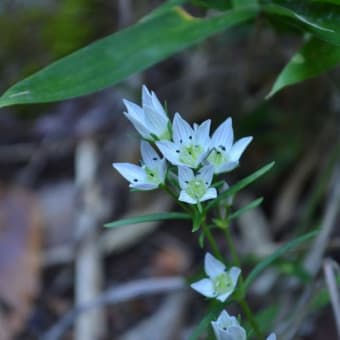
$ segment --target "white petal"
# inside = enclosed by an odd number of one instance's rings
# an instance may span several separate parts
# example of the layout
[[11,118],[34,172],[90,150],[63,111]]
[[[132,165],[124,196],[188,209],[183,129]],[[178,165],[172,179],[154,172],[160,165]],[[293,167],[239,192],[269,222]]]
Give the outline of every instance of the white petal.
[[215,172],[216,174],[220,174],[222,173],[231,171],[235,169],[239,164],[239,162],[231,162],[229,161],[223,164],[219,167],[216,170],[215,168]]
[[140,149],[141,151],[142,159],[145,165],[151,169],[153,169],[157,163],[158,162],[160,161],[160,157],[149,143],[145,141],[141,141]]
[[225,302],[229,296],[233,293],[233,290],[232,290],[230,291],[229,291],[223,294],[218,295],[216,298],[218,300],[222,302]]
[[234,287],[236,286],[238,279],[241,273],[241,269],[237,267],[233,267],[229,270],[229,274],[233,283]]
[[252,141],[253,137],[246,137],[237,141],[232,147],[230,151],[230,161],[238,162],[242,154],[251,141]]
[[155,93],[152,90],[151,94],[152,96],[152,100],[153,106],[156,110],[157,111],[164,116],[167,117],[167,114],[159,100]]
[[267,340],[276,340],[277,338],[275,333],[271,333],[266,339]]
[[133,116],[126,112],[124,112],[124,114],[127,118],[134,126],[141,136],[147,139],[149,139],[151,138],[150,134],[150,130],[145,126],[144,122],[139,120],[134,116]]
[[232,119],[229,117],[217,128],[212,137],[212,146],[217,147],[221,145],[225,147],[226,151],[229,151],[232,145],[234,137],[233,136]]
[[195,178],[193,171],[189,168],[185,166],[179,166],[178,169],[178,178],[180,186],[183,189],[185,189],[190,181]]
[[214,173],[214,167],[210,165],[206,165],[200,169],[198,174],[197,177],[203,180],[205,184],[206,184],[208,188],[211,184]]
[[207,297],[214,297],[215,295],[212,281],[206,278],[201,280],[200,280],[192,284],[191,283],[191,288],[192,288],[201,294]]
[[188,195],[186,191],[182,190],[180,193],[180,195],[178,199],[180,201],[185,202],[191,204],[197,204],[197,200],[193,199],[192,197]]
[[159,185],[152,183],[146,183],[136,184],[130,183],[129,187],[130,186],[132,188],[145,191],[148,190],[153,190],[157,188],[158,188]]
[[162,115],[155,110],[154,108],[148,106],[144,106],[145,116],[145,124],[149,129],[149,130],[157,136],[161,135],[167,130],[168,124],[169,121],[167,117]]
[[157,162],[157,166],[156,167],[161,183],[164,183],[167,171],[167,163],[165,159],[161,159],[161,160]]
[[223,310],[219,315],[216,321],[219,324],[226,324],[230,323],[234,321],[235,320],[231,319],[235,317],[230,316],[228,312],[225,310]]
[[222,262],[217,259],[212,255],[208,252],[207,252],[205,256],[204,263],[204,268],[207,275],[211,278],[213,278],[222,273],[225,271],[226,267]]
[[213,199],[217,197],[217,190],[214,188],[208,188],[208,189],[205,194],[201,197],[200,202],[207,201],[205,200]]
[[138,184],[144,184],[146,183],[146,179],[145,172],[142,168],[134,164],[126,163],[112,163],[113,167],[126,179],[131,183],[135,185]]
[[156,142],[156,144],[159,149],[163,155],[168,161],[174,165],[182,165],[184,164],[179,161],[179,153],[175,152],[178,150],[179,152],[177,145],[169,141],[158,141],[160,142]]
[[233,339],[232,339],[226,329],[221,328],[217,323],[217,322],[212,321],[211,323],[213,328],[216,339],[217,340],[235,340]]
[[124,99],[123,98],[123,102],[127,109],[130,115],[135,116],[135,118],[141,119],[142,120],[144,116],[144,112],[142,108],[138,105],[128,100]]
[[153,106],[152,100],[152,96],[150,91],[149,90],[146,85],[143,85],[142,88],[142,104],[144,108],[144,105]]
[[210,119],[203,122],[203,123],[199,125],[195,132],[195,143],[204,147],[205,149],[209,149],[210,147],[210,135],[209,137],[211,121]]
[[194,133],[193,129],[190,126],[180,115],[179,113],[175,113],[174,119],[173,122],[173,138],[174,142],[178,145],[184,143],[184,144],[193,139]]
[[196,167],[195,168],[203,162],[207,157],[210,152],[210,151],[208,148],[207,150],[201,153],[197,159],[196,163]]
[[246,335],[245,329],[238,325],[236,326],[232,326],[228,328],[228,334],[229,334],[231,338],[229,339],[236,340],[246,340],[247,336]]

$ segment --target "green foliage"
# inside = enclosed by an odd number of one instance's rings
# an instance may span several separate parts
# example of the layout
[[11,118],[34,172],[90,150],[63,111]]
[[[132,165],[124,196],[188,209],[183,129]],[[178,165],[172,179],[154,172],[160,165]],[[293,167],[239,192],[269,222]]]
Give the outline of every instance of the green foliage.
[[157,213],[151,214],[135,217],[123,219],[105,224],[105,227],[110,228],[114,228],[123,226],[128,225],[149,222],[167,220],[187,220],[192,218],[189,214],[178,212],[169,212],[167,213]]
[[238,182],[227,190],[219,195],[216,199],[207,204],[206,209],[208,210],[214,207],[220,203],[220,201],[225,199],[233,195],[244,188],[252,183],[260,177],[264,175],[266,173],[274,166],[275,162],[272,162],[264,166],[250,175]]
[[292,0],[273,0],[275,1],[266,0],[261,2],[263,11],[268,15],[276,15],[283,18],[287,18],[292,20],[300,27],[312,33],[317,37],[328,42],[338,45],[340,44],[340,25],[338,24],[340,19],[340,9],[337,5],[312,2],[308,0],[302,0],[298,1]]
[[300,51],[296,53],[282,71],[276,80],[268,96],[269,98],[285,87],[319,75],[328,70],[336,66],[340,61],[340,47],[330,44],[315,38],[312,38],[307,41]]
[[169,9],[165,9],[153,16],[148,16],[147,20],[143,20],[132,26],[86,47],[60,60],[10,88],[0,99],[0,107],[16,104],[46,102],[66,99],[91,93],[112,85],[139,71],[144,69],[193,44],[203,40],[211,35],[245,21],[255,16],[257,12],[256,8],[234,10],[218,16],[201,19],[192,17],[180,8],[176,7]]
[[189,338],[189,340],[196,340],[200,338],[201,336],[210,325],[211,321],[215,319],[224,307],[224,305],[219,303],[214,303],[216,304],[212,304],[208,312],[205,316],[195,328]]
[[263,201],[263,197],[261,197],[251,202],[245,206],[234,212],[229,215],[229,220],[232,220],[237,218],[248,211],[255,208],[260,205]]
[[314,237],[318,234],[319,230],[315,230],[299,237],[285,244],[278,249],[271,255],[267,257],[257,264],[253,270],[250,273],[245,281],[244,286],[244,290],[247,291],[249,287],[260,273],[261,273],[275,261],[292,249],[294,249],[304,242]]
[[207,8],[212,8],[222,10],[226,10],[231,8],[232,6],[232,1],[230,0],[192,0],[192,3],[195,5]]

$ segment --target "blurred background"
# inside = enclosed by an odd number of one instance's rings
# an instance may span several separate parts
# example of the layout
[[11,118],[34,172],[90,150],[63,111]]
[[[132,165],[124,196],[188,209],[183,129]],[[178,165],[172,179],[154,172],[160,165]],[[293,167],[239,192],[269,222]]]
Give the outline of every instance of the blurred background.
[[[334,189],[339,181],[339,121],[340,97],[338,89],[340,73],[336,70],[283,91],[268,101],[264,99],[279,72],[302,43],[301,36],[259,17],[256,21],[217,35],[113,87],[95,94],[59,103],[10,107],[1,110],[0,123],[0,340],[17,339],[151,339],[186,339],[204,315],[206,302],[200,296],[184,289],[183,278],[197,273],[204,254],[197,244],[198,234],[192,234],[190,222],[148,223],[104,231],[103,224],[119,218],[158,211],[171,211],[174,203],[161,193],[129,193],[127,183],[111,167],[111,162],[137,162],[139,158],[139,141],[133,128],[123,116],[123,97],[139,104],[142,83],[155,91],[170,113],[179,112],[189,121],[198,122],[208,118],[213,119],[214,128],[228,116],[232,117],[236,138],[251,135],[255,138],[241,160],[241,167],[226,176],[231,184],[273,160],[277,163],[271,172],[240,193],[235,200],[235,210],[258,197],[265,197],[262,206],[244,215],[234,223],[233,230],[247,273],[260,258],[271,253],[285,241],[322,224]],[[2,0],[0,4],[0,92],[4,92],[10,85],[57,59],[93,41],[134,23],[162,2],[142,0]],[[255,283],[250,293],[250,304],[259,312],[269,306],[276,310],[280,306],[281,316],[294,312],[295,304],[305,292],[301,287],[288,290],[284,278],[293,272],[300,282],[306,282],[306,272],[288,256]],[[319,297],[320,286],[311,287],[310,295],[320,298],[306,308],[292,327],[299,329],[295,339],[336,339],[332,310],[325,295]],[[324,245],[327,256],[339,261],[340,230],[333,227],[331,240]],[[198,16],[207,14],[207,10],[188,6],[189,11]],[[277,314],[273,327],[285,325]],[[219,243],[224,252],[229,252],[221,238]],[[75,309],[76,303],[83,307]]]

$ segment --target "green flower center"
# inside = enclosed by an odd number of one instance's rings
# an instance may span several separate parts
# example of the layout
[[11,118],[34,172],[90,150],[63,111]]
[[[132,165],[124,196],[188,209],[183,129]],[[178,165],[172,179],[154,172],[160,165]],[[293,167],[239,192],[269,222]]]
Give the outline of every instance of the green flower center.
[[146,175],[146,177],[147,181],[155,184],[159,184],[161,182],[157,171],[151,169],[147,167],[144,168]]
[[225,163],[226,163],[227,159],[226,155],[220,151],[213,149],[215,150],[212,150],[207,159],[210,163],[216,167],[218,167]]
[[223,272],[212,279],[213,281],[214,289],[217,295],[220,295],[228,292],[232,290],[233,288],[233,283],[231,278],[229,274],[225,272]]
[[186,190],[187,194],[193,198],[193,199],[200,200],[206,192],[207,190],[207,188],[203,180],[201,179],[192,179],[188,184]]
[[195,145],[192,144],[185,146],[180,150],[180,154],[179,158],[180,162],[181,162],[191,167],[197,167],[197,161],[203,151],[203,148],[199,145]]
[[159,140],[169,140],[171,139],[171,135],[169,129],[170,128],[166,128],[166,130],[159,136]]

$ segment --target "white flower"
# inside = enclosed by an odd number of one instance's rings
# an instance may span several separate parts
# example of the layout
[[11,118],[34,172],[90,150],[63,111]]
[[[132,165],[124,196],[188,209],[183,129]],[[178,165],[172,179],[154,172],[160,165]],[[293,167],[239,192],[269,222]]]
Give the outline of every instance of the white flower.
[[252,137],[248,137],[242,138],[233,144],[234,138],[231,118],[228,118],[217,128],[213,135],[211,139],[211,148],[213,148],[207,159],[209,163],[213,165],[216,173],[217,174],[230,171],[236,168],[239,164],[239,160],[242,154],[245,150],[248,145],[252,140]]
[[226,311],[222,311],[216,321],[212,321],[211,323],[217,340],[246,340],[247,336],[246,335],[246,331],[242,328],[237,320],[234,316],[230,316]]
[[271,333],[266,339],[267,340],[276,340],[277,338],[276,334],[275,333]]
[[228,297],[232,294],[236,286],[239,276],[241,272],[240,268],[236,267],[232,267],[229,271],[226,270],[226,266],[221,262],[214,257],[210,253],[206,253],[205,257],[204,268],[208,278],[203,279],[191,284],[191,287],[198,292],[207,297],[214,298],[222,302],[226,301]]
[[112,163],[113,167],[125,178],[130,182],[129,187],[134,188],[140,190],[152,190],[157,188],[160,184],[164,183],[166,174],[166,160],[160,158],[156,152],[148,142],[142,141],[141,144],[141,150],[143,165],[139,166],[129,163]]
[[181,166],[188,166],[192,168],[197,168],[200,164],[207,156],[210,150],[210,139],[209,134],[211,121],[206,119],[201,125],[194,124],[193,128],[181,117],[179,113],[176,113],[174,117],[172,129],[173,137],[173,142],[169,141],[160,141],[156,143],[165,158],[174,165]]
[[212,181],[213,175],[214,170],[212,166],[208,165],[199,170],[195,176],[194,172],[190,168],[181,166],[178,169],[178,178],[181,189],[179,200],[185,202],[192,204],[196,204],[203,201],[210,199],[216,198],[217,192],[215,188],[210,187]]
[[170,139],[169,124],[170,124],[168,116],[156,95],[153,91],[150,92],[145,85],[143,85],[142,92],[142,107],[141,107],[134,103],[127,100],[123,100],[124,103],[127,109],[127,112],[124,112],[125,116],[130,120],[142,137],[148,140],[154,141],[155,140],[163,140]]

